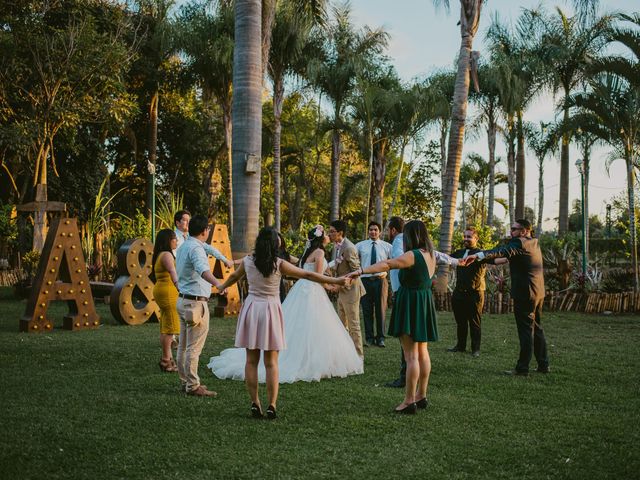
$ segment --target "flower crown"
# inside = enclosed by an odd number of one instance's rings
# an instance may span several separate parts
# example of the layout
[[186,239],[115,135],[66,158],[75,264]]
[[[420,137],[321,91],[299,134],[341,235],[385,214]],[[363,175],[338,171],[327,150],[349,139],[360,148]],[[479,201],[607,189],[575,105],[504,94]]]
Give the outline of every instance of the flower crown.
[[316,225],[315,229],[314,234],[315,237],[319,237],[323,235],[324,233],[324,229],[322,225]]

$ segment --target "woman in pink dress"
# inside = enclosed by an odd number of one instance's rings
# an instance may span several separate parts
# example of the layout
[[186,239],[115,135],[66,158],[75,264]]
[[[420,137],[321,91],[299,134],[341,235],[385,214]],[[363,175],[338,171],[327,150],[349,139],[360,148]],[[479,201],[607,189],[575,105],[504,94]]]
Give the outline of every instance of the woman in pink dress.
[[260,230],[256,241],[254,254],[245,257],[239,267],[220,288],[225,289],[246,275],[249,289],[238,318],[235,341],[235,347],[246,348],[245,384],[252,401],[251,413],[254,418],[263,418],[258,391],[258,367],[262,350],[264,353],[268,406],[266,413],[268,419],[276,419],[276,405],[279,385],[278,364],[278,352],[286,347],[285,341],[283,317],[279,293],[280,280],[282,275],[310,280],[315,282],[339,285],[344,285],[349,282],[343,278],[334,278],[299,268],[277,257],[280,240],[276,230],[271,227],[265,227]]

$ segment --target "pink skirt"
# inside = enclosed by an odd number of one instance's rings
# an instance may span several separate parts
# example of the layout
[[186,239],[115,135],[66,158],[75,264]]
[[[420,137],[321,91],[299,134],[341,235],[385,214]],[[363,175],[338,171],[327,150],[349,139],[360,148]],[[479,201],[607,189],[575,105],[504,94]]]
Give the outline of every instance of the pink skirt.
[[283,351],[286,347],[283,316],[279,297],[259,297],[249,294],[244,302],[238,318],[235,341],[235,347],[251,349]]

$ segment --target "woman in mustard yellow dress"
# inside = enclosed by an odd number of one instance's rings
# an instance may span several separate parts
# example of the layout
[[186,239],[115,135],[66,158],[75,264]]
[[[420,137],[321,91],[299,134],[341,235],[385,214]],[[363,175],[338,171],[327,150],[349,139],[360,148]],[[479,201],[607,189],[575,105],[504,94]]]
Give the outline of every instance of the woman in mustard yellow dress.
[[180,323],[176,305],[178,297],[177,283],[178,279],[175,266],[175,257],[173,252],[177,247],[177,238],[175,232],[170,229],[162,229],[156,236],[152,261],[152,278],[156,277],[153,292],[154,298],[160,309],[160,341],[162,349],[162,356],[159,365],[162,372],[177,372],[177,366],[172,356],[171,346],[174,336],[180,334]]

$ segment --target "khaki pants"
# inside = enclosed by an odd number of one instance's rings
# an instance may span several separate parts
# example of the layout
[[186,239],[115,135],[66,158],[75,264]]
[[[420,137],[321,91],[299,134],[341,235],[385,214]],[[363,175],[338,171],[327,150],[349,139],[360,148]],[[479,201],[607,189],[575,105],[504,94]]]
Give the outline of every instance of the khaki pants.
[[358,355],[362,358],[364,356],[360,322],[360,304],[359,300],[352,301],[354,300],[343,298],[345,297],[339,294],[337,303],[338,305],[338,314],[349,334],[353,342]]
[[202,301],[190,300],[179,297],[177,303],[177,309],[180,319],[180,336],[177,354],[177,363],[180,380],[187,392],[197,389],[200,385],[200,380],[198,374],[199,358],[205,343],[209,329],[209,321],[210,317],[208,305],[207,301]]

